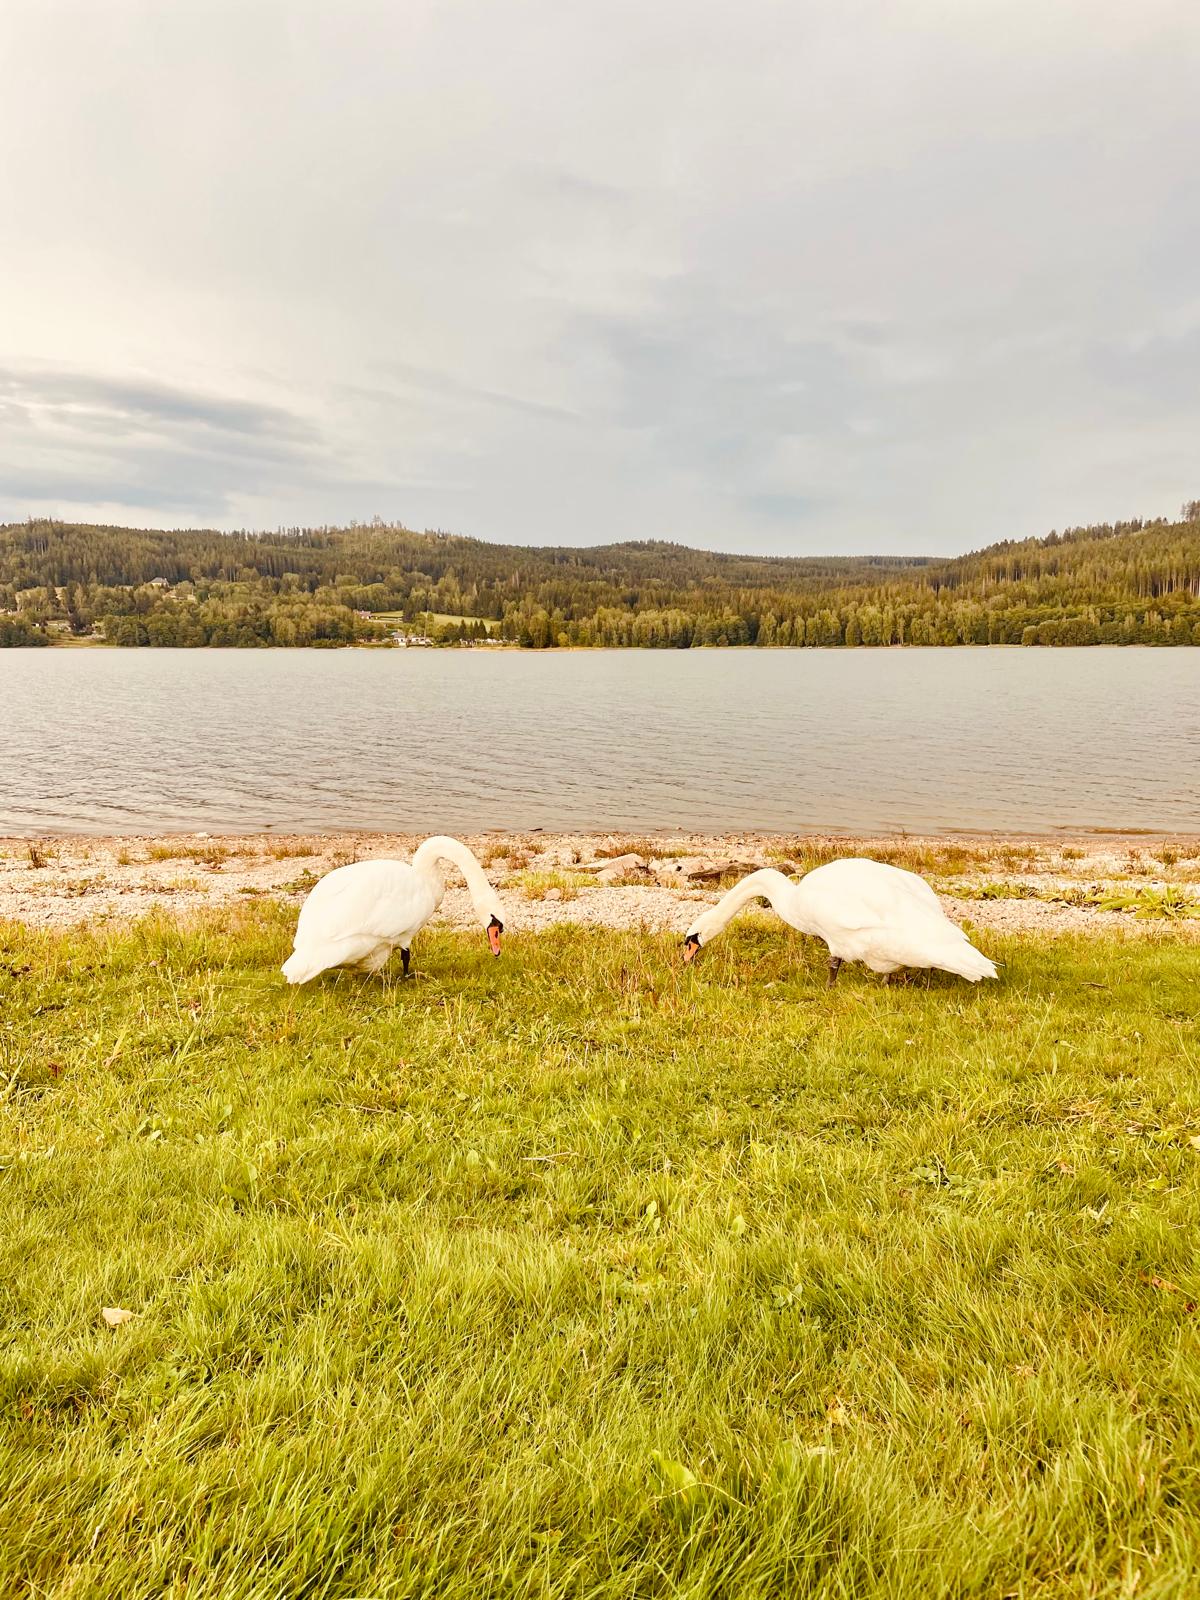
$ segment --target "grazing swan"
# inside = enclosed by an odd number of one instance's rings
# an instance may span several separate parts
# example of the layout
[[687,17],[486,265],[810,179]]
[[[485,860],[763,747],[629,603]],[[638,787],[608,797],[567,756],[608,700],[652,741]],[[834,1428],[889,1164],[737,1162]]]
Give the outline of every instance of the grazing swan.
[[367,860],[332,870],[315,885],[300,910],[293,952],[281,969],[289,984],[305,983],[328,968],[344,966],[375,973],[387,963],[395,947],[400,947],[405,976],[410,970],[410,942],[442,902],[446,887],[439,863],[448,861],[464,874],[477,915],[485,927],[493,954],[499,956],[503,924],[500,901],[474,854],[462,842],[442,835],[428,838],[416,851],[411,864],[391,859]]
[[917,874],[867,859],[841,859],[812,870],[797,882],[770,868],[753,872],[728,891],[718,904],[696,919],[685,936],[684,960],[691,961],[702,946],[719,933],[746,903],[763,896],[782,919],[801,932],[820,937],[829,946],[829,985],[835,981],[843,961],[860,961],[876,972],[889,975],[903,968],[937,968],[974,981],[998,976],[994,964],[972,947],[963,931],[947,918],[932,888]]

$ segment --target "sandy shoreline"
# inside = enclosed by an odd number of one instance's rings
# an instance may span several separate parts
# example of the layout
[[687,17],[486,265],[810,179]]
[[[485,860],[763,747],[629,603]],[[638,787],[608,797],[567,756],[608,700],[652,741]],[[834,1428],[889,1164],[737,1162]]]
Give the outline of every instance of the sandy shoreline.
[[[933,882],[954,920],[1000,931],[1119,933],[1134,937],[1175,936],[1200,940],[1200,918],[1179,913],[1200,902],[1200,836],[1084,836],[1056,839],[958,835],[937,837],[666,834],[650,838],[615,834],[491,834],[466,836],[503,894],[511,933],[567,922],[613,927],[680,931],[735,878],[762,864],[800,872],[836,856],[867,855],[916,870]],[[297,907],[315,880],[334,866],[374,856],[410,857],[421,835],[347,833],[308,835],[60,837],[47,840],[0,838],[0,919],[48,927],[131,919],[161,908],[177,914],[266,898]],[[452,881],[438,920],[453,926],[473,925],[467,892]],[[1159,915],[1164,895],[1174,895],[1174,915]]]

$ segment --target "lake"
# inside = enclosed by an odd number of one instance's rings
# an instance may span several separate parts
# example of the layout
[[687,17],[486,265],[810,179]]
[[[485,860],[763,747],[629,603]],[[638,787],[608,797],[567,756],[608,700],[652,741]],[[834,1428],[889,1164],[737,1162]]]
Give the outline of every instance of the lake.
[[870,831],[1199,830],[1200,821],[1200,649],[960,649],[521,653],[509,651],[0,650],[0,833],[80,832],[548,829]]

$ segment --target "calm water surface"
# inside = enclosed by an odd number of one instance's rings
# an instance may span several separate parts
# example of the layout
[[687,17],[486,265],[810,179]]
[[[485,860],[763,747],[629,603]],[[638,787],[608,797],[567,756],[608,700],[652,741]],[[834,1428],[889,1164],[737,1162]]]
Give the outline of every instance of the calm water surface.
[[0,651],[0,833],[370,829],[467,831],[494,828],[596,829],[943,830],[1200,829],[1200,650],[1068,649],[515,653],[480,651]]

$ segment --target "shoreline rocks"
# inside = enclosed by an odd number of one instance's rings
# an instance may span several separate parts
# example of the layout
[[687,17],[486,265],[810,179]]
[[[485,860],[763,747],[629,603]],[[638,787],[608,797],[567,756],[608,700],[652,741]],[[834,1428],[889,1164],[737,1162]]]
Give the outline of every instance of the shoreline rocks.
[[[620,835],[530,834],[467,835],[505,899],[514,932],[568,921],[616,928],[684,929],[700,905],[716,903],[726,883],[762,866],[799,869],[842,855],[868,855],[909,867],[932,881],[951,917],[979,928],[1038,934],[1098,932],[1200,939],[1200,919],[1147,917],[1039,898],[1066,889],[1104,884],[1151,891],[1170,883],[1200,901],[1200,838],[1163,840],[1143,837],[1017,840],[995,836],[938,838],[674,835],[625,841]],[[158,836],[127,838],[0,839],[0,919],[50,926],[133,919],[157,909],[179,914],[266,899],[297,908],[316,879],[339,864],[369,857],[410,857],[422,835],[336,835]],[[452,879],[439,919],[452,926],[474,926],[469,897]],[[551,885],[539,899],[523,892],[524,877],[539,872],[599,880],[568,888]]]

